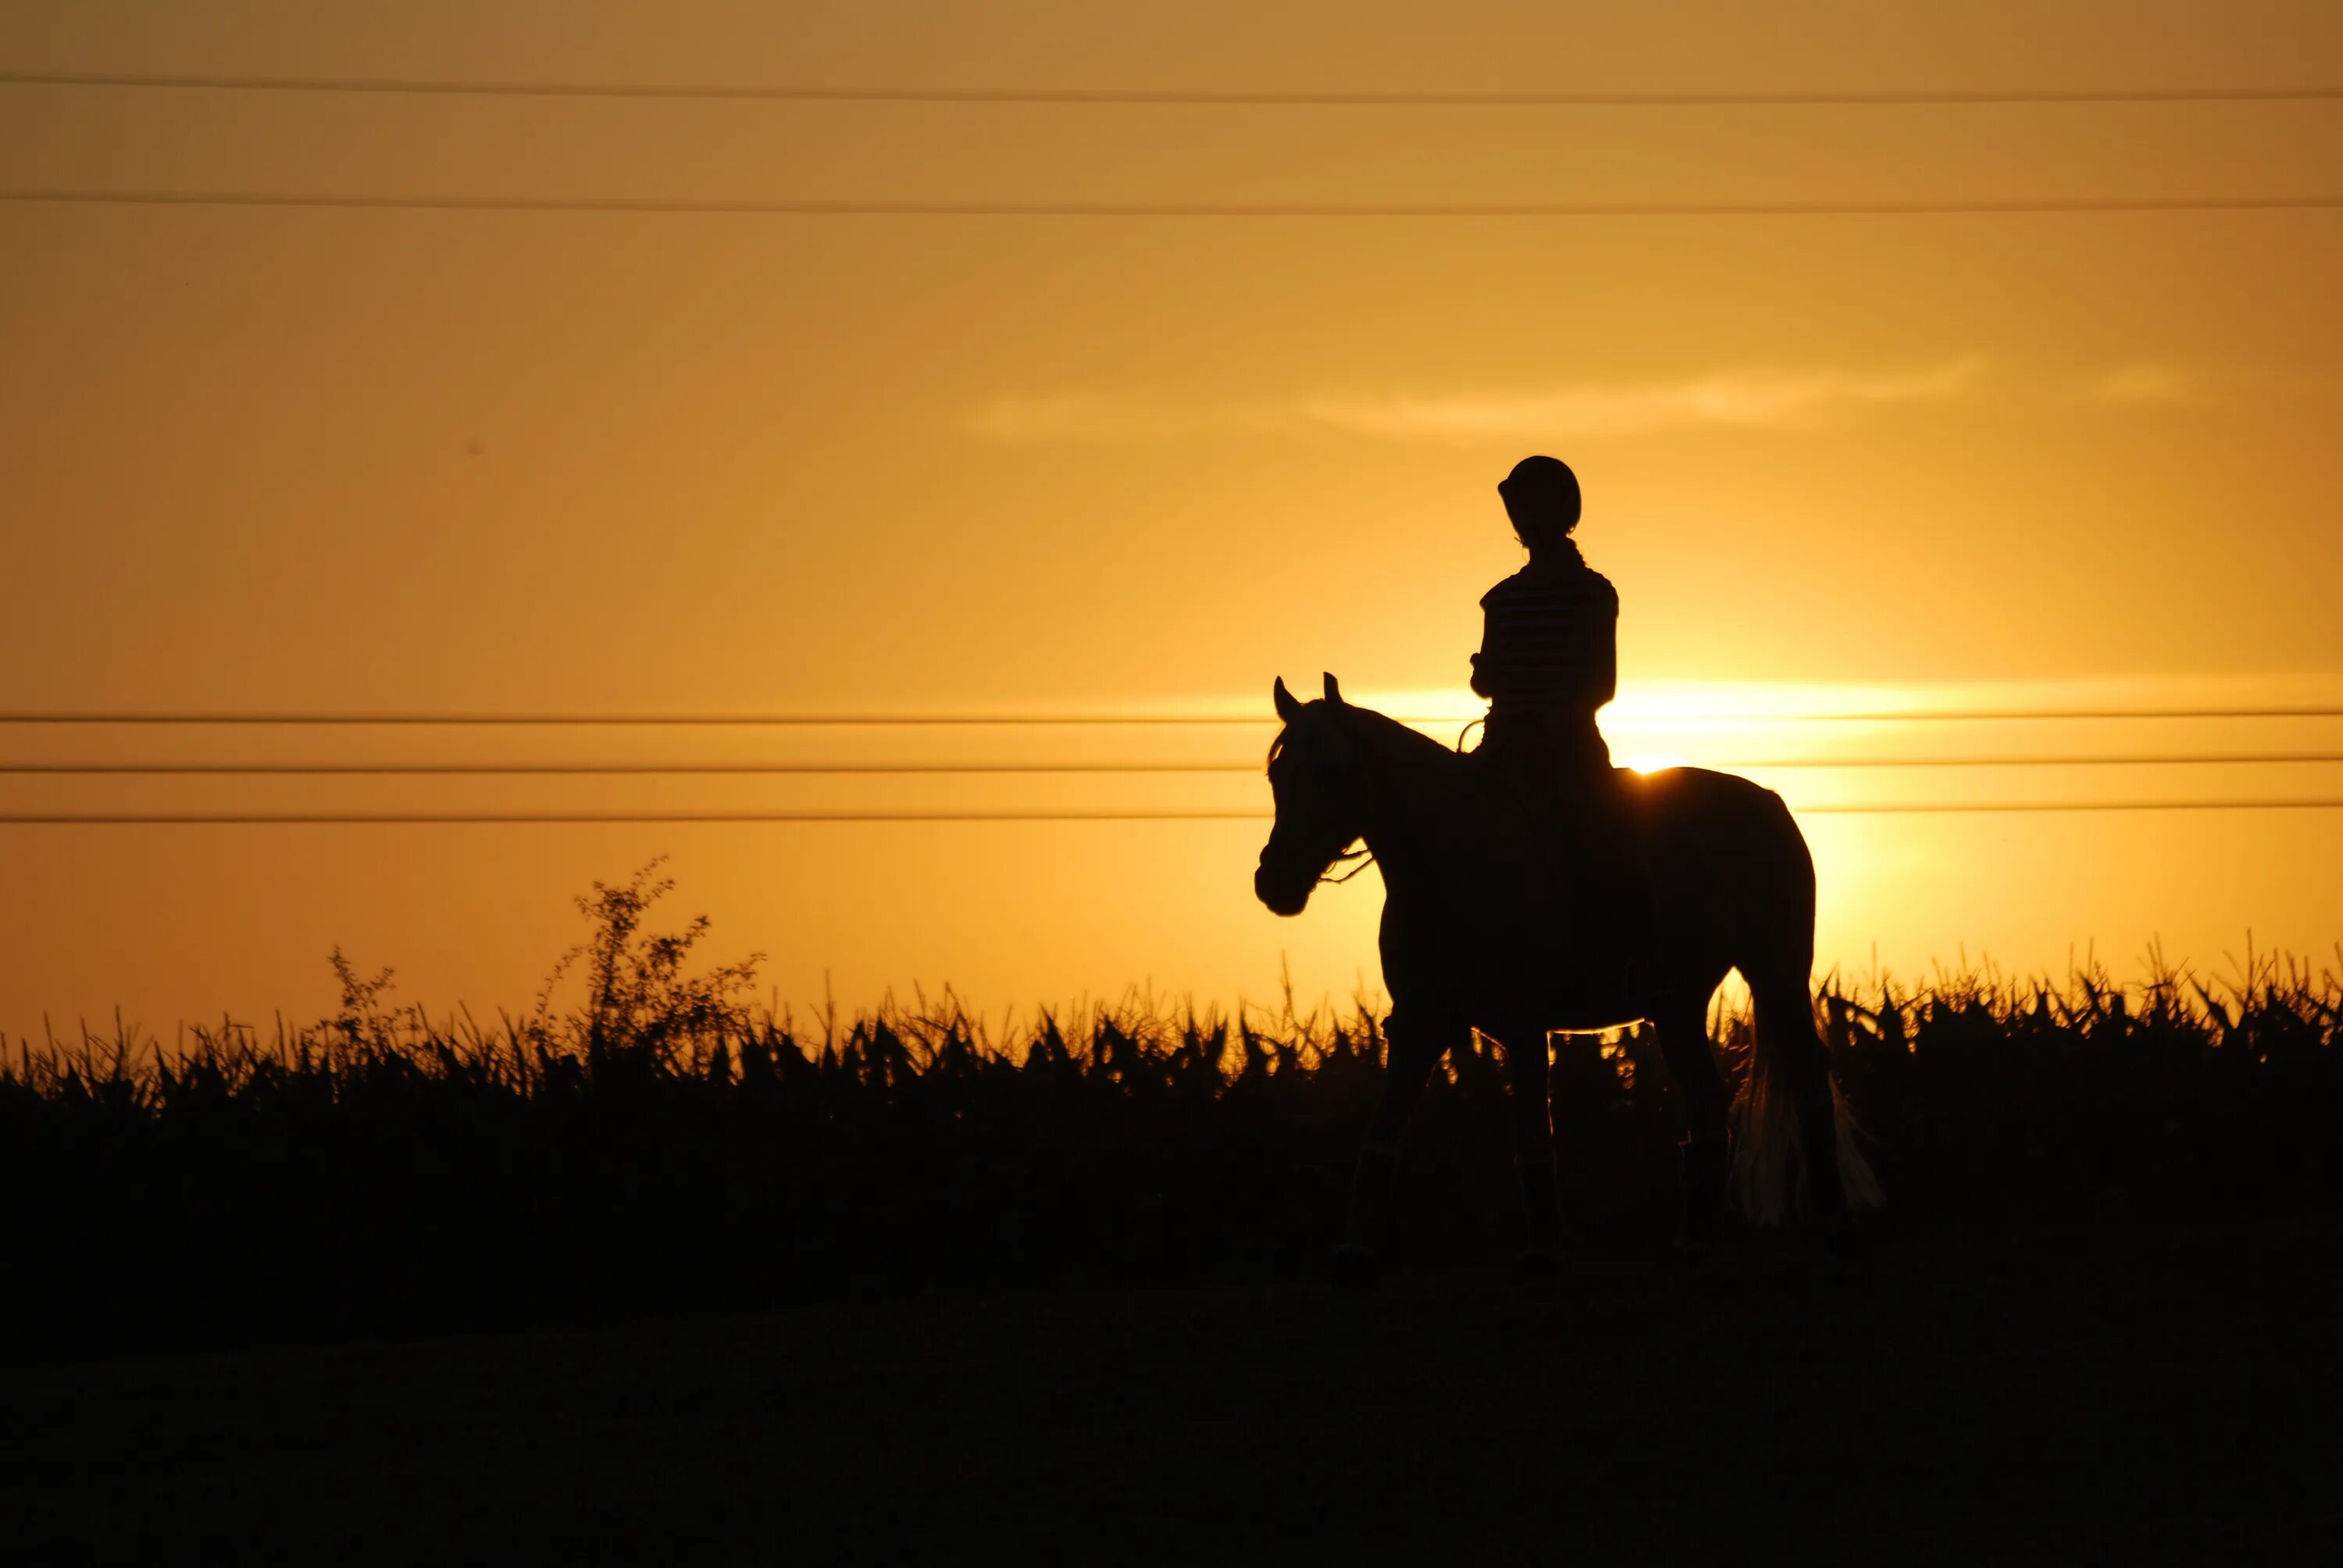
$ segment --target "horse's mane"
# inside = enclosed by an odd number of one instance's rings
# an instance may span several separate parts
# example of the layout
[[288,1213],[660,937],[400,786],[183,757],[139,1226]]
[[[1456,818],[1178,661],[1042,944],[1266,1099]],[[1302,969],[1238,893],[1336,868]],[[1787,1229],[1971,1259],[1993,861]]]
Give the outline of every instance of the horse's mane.
[[1349,734],[1371,752],[1381,767],[1411,775],[1427,776],[1444,772],[1456,765],[1461,755],[1432,737],[1374,709],[1344,703],[1336,709]]

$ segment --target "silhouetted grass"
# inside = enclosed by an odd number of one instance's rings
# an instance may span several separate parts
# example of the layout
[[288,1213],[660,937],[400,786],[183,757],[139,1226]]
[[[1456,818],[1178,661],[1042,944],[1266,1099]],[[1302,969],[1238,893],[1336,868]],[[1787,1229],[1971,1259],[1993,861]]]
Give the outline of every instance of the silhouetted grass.
[[[189,1030],[169,1047],[115,1035],[17,1044],[0,1062],[0,1166],[7,1196],[7,1342],[19,1354],[246,1338],[410,1332],[970,1285],[1289,1274],[1316,1268],[1336,1232],[1352,1154],[1380,1081],[1380,1026],[1361,1009],[1201,1010],[1138,997],[989,1026],[951,993],[806,1024],[753,1005],[755,961],[692,972],[704,920],[671,935],[647,934],[643,919],[666,887],[648,872],[579,900],[594,934],[555,971],[583,995],[488,1024],[389,1006],[389,971],[367,979],[336,953],[343,1005],[317,1025]],[[2127,989],[2095,968],[2052,983],[1954,974],[1917,987],[1825,985],[1819,1002],[1842,1082],[1874,1140],[1896,1226],[2258,1215],[2331,1199],[2341,982],[2298,961],[2252,957],[2220,980],[2161,966]],[[1675,1108],[1654,1040],[1558,1040],[1555,1121],[1588,1249],[1636,1251],[1663,1241],[1673,1199]],[[1419,1263],[1502,1257],[1514,1221],[1501,1062],[1482,1047],[1458,1053],[1412,1139],[1398,1231]],[[1718,1048],[1736,1070],[1747,1049],[1746,1020],[1723,1016]]]

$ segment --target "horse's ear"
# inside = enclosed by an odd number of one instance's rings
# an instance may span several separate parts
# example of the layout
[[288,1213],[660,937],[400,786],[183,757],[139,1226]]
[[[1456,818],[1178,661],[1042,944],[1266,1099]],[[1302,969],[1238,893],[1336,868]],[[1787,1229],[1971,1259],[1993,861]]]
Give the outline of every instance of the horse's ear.
[[1344,703],[1336,678],[1331,673],[1323,673],[1323,698],[1332,705],[1340,706]]
[[1278,717],[1282,723],[1292,723],[1301,712],[1302,705],[1291,693],[1281,677],[1276,679],[1273,689],[1273,700]]

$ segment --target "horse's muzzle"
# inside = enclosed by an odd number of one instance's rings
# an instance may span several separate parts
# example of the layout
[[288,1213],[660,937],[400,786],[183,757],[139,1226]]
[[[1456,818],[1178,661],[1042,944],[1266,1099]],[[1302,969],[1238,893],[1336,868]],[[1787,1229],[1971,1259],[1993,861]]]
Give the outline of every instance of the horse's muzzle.
[[1255,892],[1261,902],[1273,913],[1282,917],[1294,917],[1304,910],[1316,880],[1315,877],[1305,873],[1296,874],[1287,867],[1283,876],[1265,854],[1254,875]]

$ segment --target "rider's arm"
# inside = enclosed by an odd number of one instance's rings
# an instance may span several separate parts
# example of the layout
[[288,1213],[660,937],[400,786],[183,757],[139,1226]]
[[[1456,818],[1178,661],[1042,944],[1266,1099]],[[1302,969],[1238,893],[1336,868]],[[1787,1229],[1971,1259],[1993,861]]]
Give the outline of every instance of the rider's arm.
[[1614,626],[1601,640],[1599,654],[1594,668],[1590,670],[1589,693],[1592,707],[1598,709],[1615,699],[1617,689],[1617,653],[1614,618]]
[[1498,613],[1491,600],[1499,599],[1508,585],[1502,584],[1481,600],[1483,616],[1483,633],[1480,650],[1470,656],[1472,673],[1470,684],[1473,692],[1484,699],[1493,700],[1502,679],[1501,667],[1503,659]]
[[1596,575],[1593,580],[1600,588],[1586,608],[1584,700],[1589,712],[1598,709],[1615,699],[1617,687],[1617,594],[1608,580]]

